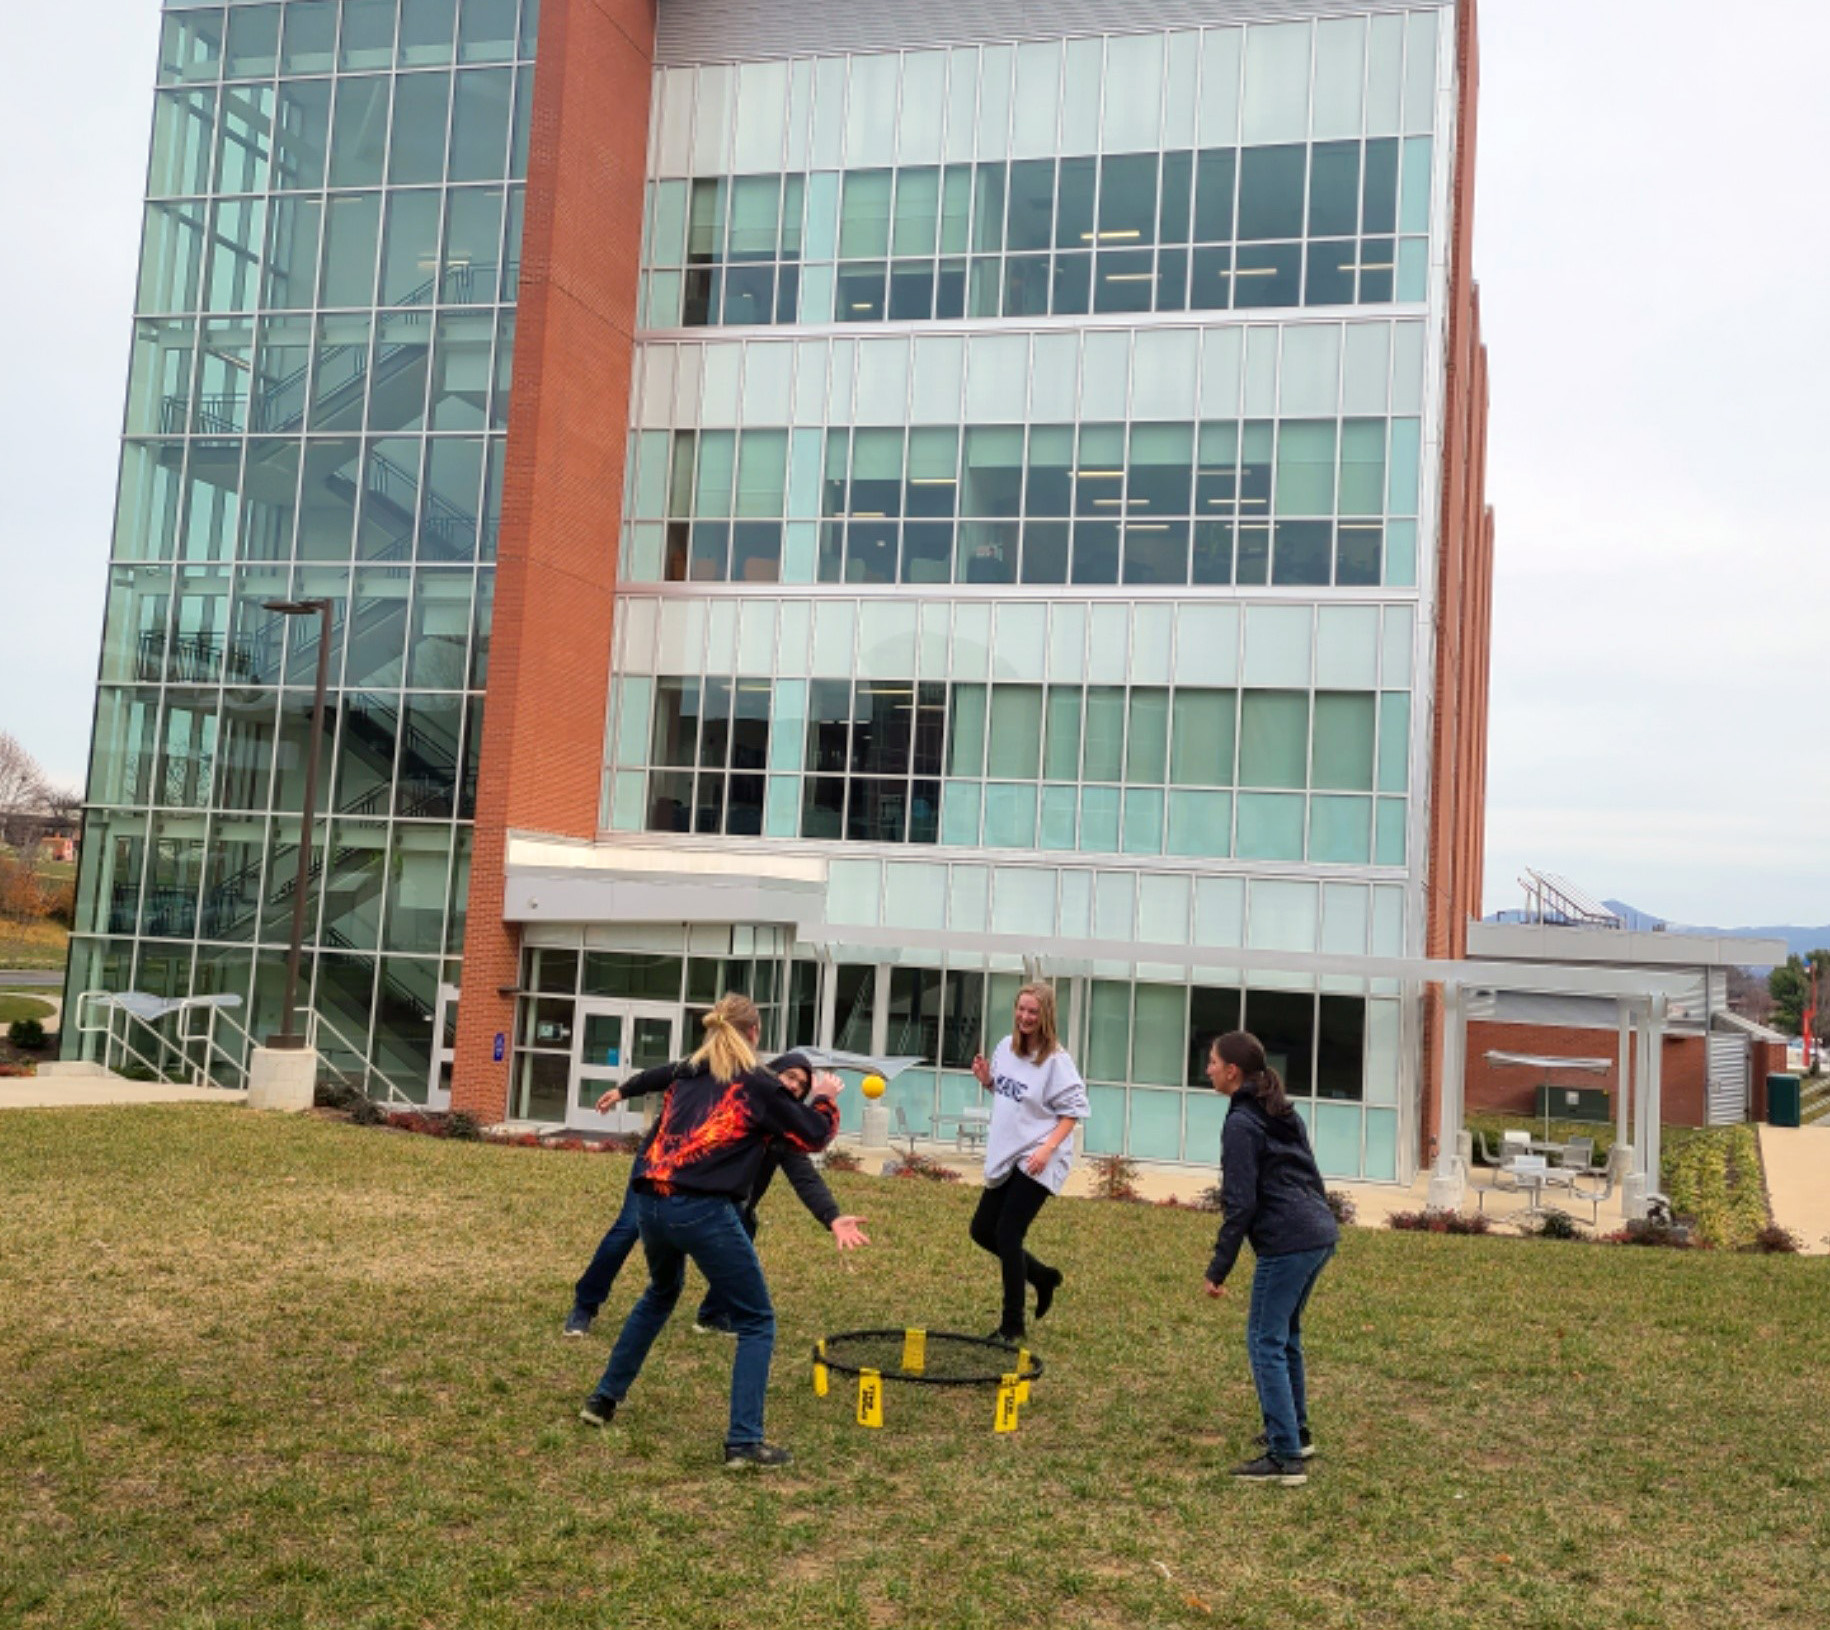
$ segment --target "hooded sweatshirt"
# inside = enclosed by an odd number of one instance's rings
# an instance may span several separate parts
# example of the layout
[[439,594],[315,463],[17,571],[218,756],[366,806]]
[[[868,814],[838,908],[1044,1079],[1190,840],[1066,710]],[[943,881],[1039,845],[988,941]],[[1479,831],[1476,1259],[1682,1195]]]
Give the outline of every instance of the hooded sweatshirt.
[[682,1065],[666,1093],[659,1121],[637,1159],[631,1181],[637,1190],[663,1195],[678,1193],[724,1195],[743,1205],[753,1193],[771,1142],[778,1140],[789,1148],[811,1153],[826,1147],[838,1129],[838,1107],[823,1097],[803,1106],[773,1075],[757,1067],[729,1082],[719,1082],[704,1066]]
[[1319,1249],[1337,1243],[1339,1231],[1300,1116],[1293,1110],[1280,1116],[1266,1113],[1254,1082],[1246,1082],[1232,1096],[1223,1129],[1221,1203],[1223,1217],[1206,1280],[1221,1285],[1233,1268],[1242,1243],[1249,1239],[1256,1257],[1265,1258]]

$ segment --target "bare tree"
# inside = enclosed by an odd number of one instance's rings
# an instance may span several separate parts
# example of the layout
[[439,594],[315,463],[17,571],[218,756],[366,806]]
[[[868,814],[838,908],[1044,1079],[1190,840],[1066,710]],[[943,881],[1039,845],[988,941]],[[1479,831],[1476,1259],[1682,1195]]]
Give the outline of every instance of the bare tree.
[[[18,847],[26,824],[20,817],[42,818],[47,802],[52,794],[41,769],[33,757],[11,733],[0,732],[0,838]],[[37,822],[34,818],[31,833],[36,836]]]

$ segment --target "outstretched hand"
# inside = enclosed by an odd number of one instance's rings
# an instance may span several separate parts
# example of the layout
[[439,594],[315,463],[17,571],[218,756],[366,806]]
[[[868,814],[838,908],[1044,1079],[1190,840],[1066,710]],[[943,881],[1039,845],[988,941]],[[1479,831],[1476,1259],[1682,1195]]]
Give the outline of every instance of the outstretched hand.
[[844,1084],[841,1077],[831,1071],[819,1071],[814,1074],[809,1095],[810,1099],[836,1099]]
[[982,1052],[974,1055],[971,1067],[972,1073],[982,1087],[989,1089],[992,1084],[990,1066]]
[[600,1096],[596,1104],[596,1111],[600,1114],[607,1113],[621,1102],[621,1095],[619,1089],[613,1087]]
[[835,1219],[831,1225],[831,1231],[841,1253],[871,1243],[861,1226],[864,1219],[858,1216],[844,1215]]

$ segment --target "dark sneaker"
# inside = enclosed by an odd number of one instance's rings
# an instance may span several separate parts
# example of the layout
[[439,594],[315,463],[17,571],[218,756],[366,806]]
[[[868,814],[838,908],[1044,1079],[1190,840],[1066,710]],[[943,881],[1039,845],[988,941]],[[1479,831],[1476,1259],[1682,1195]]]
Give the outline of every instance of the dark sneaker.
[[[1316,1452],[1311,1431],[1308,1427],[1301,1427],[1299,1431],[1299,1445],[1298,1458],[1305,1460],[1314,1456]],[[1267,1433],[1260,1433],[1254,1440],[1254,1446],[1264,1452],[1269,1453],[1269,1438]]]
[[778,1445],[763,1442],[725,1447],[723,1465],[728,1469],[754,1468],[759,1469],[774,1469],[788,1465],[792,1459],[790,1451]]
[[594,1319],[594,1312],[575,1305],[564,1322],[563,1333],[569,1337],[582,1337],[588,1334]]
[[581,1407],[579,1418],[585,1423],[600,1427],[609,1425],[614,1418],[618,1405],[616,1400],[603,1393],[593,1393]]
[[1014,1332],[1008,1332],[1001,1329],[993,1329],[985,1339],[990,1342],[994,1342],[1013,1347],[1021,1346],[1027,1339],[1026,1330],[1020,1329]]
[[1245,1482],[1275,1484],[1286,1486],[1301,1486],[1307,1482],[1307,1474],[1299,1460],[1282,1460],[1266,1454],[1231,1469],[1230,1475],[1235,1479]]
[[693,1329],[696,1334],[705,1335],[715,1334],[735,1337],[736,1332],[733,1326],[727,1322],[716,1318],[705,1320],[695,1319]]
[[1061,1287],[1064,1280],[1064,1274],[1059,1270],[1050,1270],[1050,1275],[1038,1284],[1035,1316],[1039,1321],[1050,1311],[1054,1297]]

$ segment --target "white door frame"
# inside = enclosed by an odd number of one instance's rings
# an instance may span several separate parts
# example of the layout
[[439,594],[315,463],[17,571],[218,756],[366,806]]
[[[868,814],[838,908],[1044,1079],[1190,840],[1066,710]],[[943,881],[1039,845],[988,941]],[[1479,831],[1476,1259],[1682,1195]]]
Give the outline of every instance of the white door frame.
[[446,1073],[455,1061],[455,1046],[446,1046],[448,1010],[459,1002],[460,994],[459,986],[441,983],[438,988],[434,1013],[431,1055],[427,1088],[427,1108],[434,1111],[447,1111],[450,1106],[450,1093]]
[[[598,1096],[645,1068],[680,1057],[681,1009],[678,1004],[615,998],[579,997],[575,1010],[572,1060],[564,1125],[571,1130],[616,1133],[641,1133],[652,1105],[616,1108],[608,1114],[598,1114],[593,1106]],[[621,1019],[620,1039],[614,1061],[586,1059],[585,1042],[591,1018],[613,1016]],[[666,1026],[666,1048],[661,1057],[645,1057],[639,1064],[631,1062],[635,1025],[641,1020],[658,1021]]]

